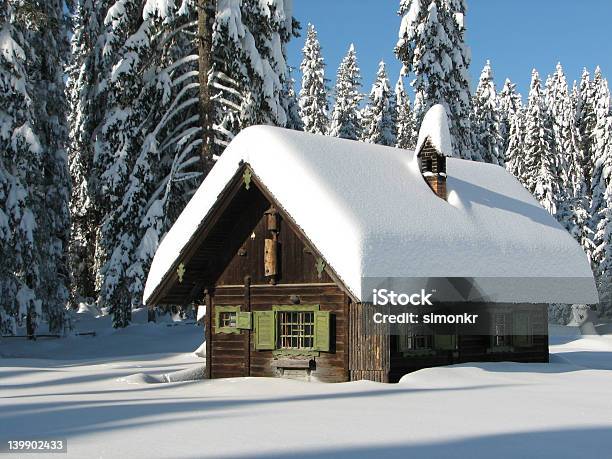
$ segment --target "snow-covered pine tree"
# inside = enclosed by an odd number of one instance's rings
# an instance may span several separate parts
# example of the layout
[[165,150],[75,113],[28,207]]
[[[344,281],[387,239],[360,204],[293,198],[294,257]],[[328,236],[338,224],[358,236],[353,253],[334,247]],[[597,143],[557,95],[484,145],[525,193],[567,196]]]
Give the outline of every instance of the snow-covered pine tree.
[[317,33],[313,25],[309,23],[305,44],[303,50],[303,59],[300,67],[302,74],[302,85],[299,98],[300,113],[304,126],[304,131],[317,134],[324,134],[327,132],[328,120],[328,104],[326,82],[324,74],[325,63],[321,53],[321,47],[317,37]]
[[577,146],[573,151],[573,155],[569,167],[569,176],[573,191],[574,197],[581,197],[585,204],[584,208],[588,209],[590,200],[585,177],[584,165],[586,161],[586,153],[583,149],[584,144],[580,135],[580,121],[579,117],[580,93],[577,82],[574,81],[570,97],[572,118],[570,121],[573,125],[572,130],[577,137]]
[[505,154],[506,166],[506,170],[512,174],[527,188],[528,179],[528,175],[525,162],[525,151],[524,147],[525,137],[525,109],[521,108],[508,118],[509,123],[508,144]]
[[40,317],[47,321],[52,332],[63,332],[68,288],[67,268],[65,254],[69,224],[68,203],[70,185],[64,148],[65,137],[63,65],[66,49],[66,6],[62,0],[42,3],[32,1],[1,1],[0,9],[0,246],[3,259],[0,271],[0,327],[3,333],[14,332],[15,321],[20,321],[27,315],[34,326]]
[[581,142],[576,120],[575,103],[569,92],[567,81],[560,63],[558,63],[554,74],[549,78],[546,95],[546,104],[551,118],[553,135],[558,196],[556,218],[581,245],[590,259],[593,248],[592,232],[590,228],[587,208],[588,202],[585,195],[584,179],[582,169],[582,159]]
[[283,98],[286,104],[286,111],[287,117],[286,128],[301,131],[305,129],[299,113],[299,104],[295,90],[295,81],[292,75],[291,67],[288,67],[287,77],[284,82],[283,94]]
[[612,183],[609,183],[607,188],[604,193],[604,202],[597,216],[598,222],[593,239],[594,239],[594,247],[592,255],[593,259],[593,267],[596,277],[596,282],[600,300],[598,307],[600,315],[612,317]]
[[402,71],[404,75],[414,74],[413,86],[415,93],[415,123],[419,126],[426,109],[437,103],[443,104],[449,115],[450,130],[453,138],[453,147],[459,156],[472,159],[473,145],[473,136],[470,126],[471,103],[470,99],[468,69],[471,60],[469,50],[464,41],[465,28],[464,23],[466,8],[463,0],[401,0],[399,13],[402,17],[397,45],[394,51],[403,65]]
[[[610,93],[607,81],[602,75],[601,70],[597,66],[592,83],[592,88],[595,122],[592,133],[591,152],[592,175],[591,180],[591,204],[592,228],[597,229],[602,209],[608,205],[604,196],[612,177],[612,120],[610,112]],[[596,239],[595,244],[600,245]]]
[[502,138],[502,151],[507,152],[509,146],[511,125],[512,118],[518,114],[522,109],[522,98],[516,89],[516,84],[512,83],[509,79],[506,79],[503,87],[498,96],[500,111],[500,134]]
[[38,281],[35,233],[36,229],[35,207],[37,203],[36,190],[41,184],[41,174],[42,146],[34,131],[33,87],[27,77],[26,62],[34,57],[24,32],[27,28],[24,19],[17,14],[15,2],[1,0],[0,8],[0,119],[0,247],[3,258],[0,268],[0,322],[3,334],[15,333],[16,323],[33,308],[41,312],[41,301],[36,297],[35,290]]
[[402,74],[406,76],[414,73],[414,79],[411,83],[415,93],[415,97],[419,98],[423,106],[418,108],[416,122],[419,126],[428,107],[445,100],[445,95],[442,90],[450,70],[452,60],[449,54],[452,45],[443,27],[440,27],[440,20],[439,1],[401,0],[399,13],[402,17],[400,26],[399,39],[396,45],[395,52],[398,58],[402,63]]
[[501,134],[500,109],[491,66],[489,61],[487,61],[482,71],[477,88],[472,101],[473,110],[472,127],[476,136],[475,155],[479,154],[483,161],[503,166],[505,163],[505,154],[503,148],[503,140]]
[[389,146],[395,146],[397,142],[396,119],[396,107],[395,96],[391,90],[384,63],[382,60],[379,65],[375,81],[370,92],[368,105],[366,111],[364,112],[362,136],[361,140],[366,142]]
[[575,98],[570,95],[566,79],[561,64],[557,64],[555,73],[549,77],[546,87],[546,104],[552,124],[552,135],[555,157],[555,177],[557,182],[555,186],[557,193],[556,218],[580,244],[590,259],[593,250],[592,231],[589,226],[588,210],[588,200],[585,195],[584,177],[582,170],[582,144],[576,120],[576,109]]
[[591,204],[590,212],[591,218],[590,226],[594,232],[593,239],[594,248],[593,255],[593,264],[597,277],[597,283],[600,296],[600,313],[612,315],[612,181],[612,121],[610,113],[610,93],[606,79],[601,75],[601,70],[597,67],[592,83],[595,121],[591,147],[593,148],[592,157]]
[[396,120],[397,132],[397,140],[396,145],[398,148],[409,149],[414,148],[416,144],[416,139],[414,136],[415,130],[415,126],[413,114],[411,107],[410,99],[405,89],[403,82],[403,77],[400,75],[395,87],[396,108],[397,112]]
[[[284,81],[287,76],[286,45],[291,38],[296,36],[300,24],[291,16],[292,6],[291,1],[283,0],[268,0],[264,2],[257,0],[241,0],[241,16],[245,29],[244,36],[241,41],[242,54],[246,59],[241,62],[249,78],[250,89],[249,94],[255,107],[248,108],[242,115],[241,128],[255,124],[270,124],[280,126],[286,126],[287,120],[286,110],[288,106],[283,98],[283,89]],[[226,19],[221,13],[220,7],[237,2],[233,0],[217,1],[217,21]],[[257,116],[250,119],[244,114],[253,113]]]
[[[108,87],[115,89],[127,105],[110,107],[108,119],[112,123],[124,124],[122,131],[127,132],[138,126],[129,139],[117,139],[109,129],[101,131],[111,133],[110,144],[124,152],[124,158],[114,165],[124,174],[118,180],[118,200],[114,208],[105,214],[100,237],[100,248],[104,258],[99,271],[100,285],[98,300],[99,304],[110,304],[114,325],[118,327],[128,325],[132,309],[141,305],[145,277],[159,241],[185,204],[191,191],[197,185],[201,170],[210,166],[204,165],[198,151],[202,141],[199,113],[197,54],[194,31],[195,17],[193,9],[185,1],[179,8],[164,2],[149,1],[136,14],[144,19],[135,31],[127,37],[115,54],[117,62],[108,78]],[[116,112],[127,115],[122,117],[116,116]]]
[[593,154],[594,131],[596,122],[595,113],[595,100],[593,88],[589,73],[585,67],[582,74],[579,85],[579,97],[576,110],[579,133],[582,144],[581,149],[584,153],[584,158],[583,171],[589,197],[591,192],[591,185],[593,169],[593,164],[592,160]]
[[474,139],[470,116],[472,112],[469,67],[471,63],[471,51],[465,40],[465,18],[467,11],[466,0],[443,0],[442,4],[448,15],[445,25],[447,29],[447,34],[452,44],[452,50],[450,54],[452,61],[452,66],[448,83],[449,87],[449,94],[447,98],[458,132],[457,136],[460,140],[462,153],[466,158],[472,151],[472,159],[477,160],[479,156],[474,150]]
[[526,177],[525,183],[528,189],[552,215],[556,215],[558,200],[558,194],[554,157],[551,120],[545,105],[545,98],[542,90],[540,78],[538,72],[533,69],[527,108],[525,115],[525,133],[524,146],[525,154],[524,158]]
[[96,178],[93,174],[93,139],[103,116],[103,104],[101,99],[100,78],[103,72],[103,60],[102,35],[103,21],[111,1],[82,0],[77,2],[76,11],[72,19],[74,28],[71,43],[71,59],[67,70],[68,76],[67,84],[69,135],[68,149],[70,174],[72,181],[72,192],[70,204],[71,224],[71,236],[69,244],[72,300],[75,305],[83,298],[92,298],[96,296],[94,261],[96,238],[102,213],[98,210],[94,197],[96,186]]
[[[97,63],[97,49],[101,50],[96,83],[100,114],[90,136],[92,158],[80,158],[81,163],[91,162],[87,196],[102,226],[88,242],[95,248],[91,271],[96,275],[95,293],[100,306],[111,305],[115,326],[124,326],[130,321],[130,309],[141,305],[144,281],[158,243],[177,216],[202,178],[199,151],[203,136],[199,113],[199,80],[195,5],[189,0],[178,3],[155,0],[111,2],[106,11],[100,11],[102,26],[94,42],[92,63]],[[281,0],[262,2],[254,0],[217,0],[212,38],[212,67],[206,79],[214,106],[213,126],[216,157],[240,129],[254,123],[286,125],[288,104],[284,98],[290,89],[286,82],[285,46],[297,26],[290,14],[290,8]],[[77,98],[86,96],[86,87],[75,87]]]
[[40,193],[42,197],[37,218],[41,250],[39,273],[40,277],[39,296],[42,300],[43,317],[52,333],[60,333],[64,331],[66,307],[69,299],[69,283],[68,249],[70,226],[69,204],[71,189],[66,147],[68,135],[64,73],[70,45],[67,40],[69,23],[66,14],[69,10],[65,0],[48,0],[44,2],[33,1],[23,3],[33,8],[26,14],[34,15],[27,31],[36,56],[28,66],[28,77],[33,80],[33,92],[36,110],[36,127],[37,135],[44,148],[41,165],[43,181]]
[[355,45],[351,44],[347,53],[341,62],[338,69],[336,83],[334,90],[335,104],[332,112],[328,134],[332,136],[355,140],[359,139],[361,135],[361,129],[359,117],[359,105],[364,96],[361,93],[361,78],[354,46]]

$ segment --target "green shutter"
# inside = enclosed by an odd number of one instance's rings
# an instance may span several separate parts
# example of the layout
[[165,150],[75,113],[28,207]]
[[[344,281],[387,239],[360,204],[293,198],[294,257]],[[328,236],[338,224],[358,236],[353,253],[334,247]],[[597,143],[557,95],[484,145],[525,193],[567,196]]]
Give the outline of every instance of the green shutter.
[[274,311],[257,311],[254,313],[255,325],[255,348],[258,350],[271,350],[275,349],[276,339],[276,332],[275,315]]
[[251,312],[237,312],[236,321],[236,328],[241,329],[250,330],[252,327],[252,319]]
[[314,311],[314,346],[315,350],[329,352],[330,348],[330,315],[329,311]]
[[531,334],[529,328],[529,313],[524,311],[514,313],[513,322],[513,329],[514,339],[513,344],[516,346],[529,346],[531,343]]
[[452,334],[439,334],[441,335],[436,334],[434,337],[434,345],[435,349],[442,350],[456,350],[456,335]]

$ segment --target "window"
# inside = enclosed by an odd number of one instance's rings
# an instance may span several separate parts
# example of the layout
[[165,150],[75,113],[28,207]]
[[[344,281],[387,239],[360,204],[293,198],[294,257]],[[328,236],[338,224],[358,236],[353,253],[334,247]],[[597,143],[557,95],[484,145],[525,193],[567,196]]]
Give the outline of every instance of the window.
[[233,328],[237,327],[236,326],[236,317],[237,313],[235,312],[220,312],[219,319],[219,326],[222,328],[228,327]]
[[279,311],[277,314],[277,320],[279,332],[279,338],[278,347],[281,349],[312,349],[314,346],[314,311]]
[[508,345],[508,339],[506,325],[506,313],[495,313],[493,323],[494,327],[493,344],[494,347],[502,347]]
[[239,318],[240,314],[250,314],[247,312],[240,312],[241,308],[240,306],[235,306],[215,305],[214,308],[215,328],[214,332],[220,334],[236,333],[236,334],[240,333],[240,329],[245,327],[239,327]]
[[409,333],[407,334],[398,336],[399,350],[404,351],[412,351],[431,350],[433,346],[432,339],[432,335],[426,334],[419,334]]
[[315,353],[319,351],[330,352],[332,337],[331,331],[332,325],[332,314],[328,311],[321,311],[319,305],[274,305],[271,310],[265,310],[255,311],[253,316],[255,331],[255,349],[260,350],[271,350],[278,354],[292,354]]

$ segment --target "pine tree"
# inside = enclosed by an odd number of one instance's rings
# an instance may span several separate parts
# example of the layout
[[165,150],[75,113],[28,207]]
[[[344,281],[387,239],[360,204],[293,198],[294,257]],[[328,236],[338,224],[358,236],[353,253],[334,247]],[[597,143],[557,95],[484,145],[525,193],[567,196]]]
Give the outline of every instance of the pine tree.
[[598,221],[594,236],[593,249],[592,255],[594,272],[596,276],[596,282],[599,293],[600,303],[598,307],[600,315],[612,316],[612,210],[612,184],[609,183],[604,195],[604,203],[597,215]]
[[[95,80],[75,80],[71,93],[71,102],[77,111],[92,111],[74,117],[73,132],[78,130],[78,119],[89,129],[83,140],[87,148],[79,150],[78,139],[73,137],[75,155],[70,163],[81,168],[87,185],[83,186],[83,199],[73,197],[74,208],[81,202],[89,203],[98,227],[94,234],[83,232],[83,245],[96,248],[93,255],[87,259],[86,271],[95,274],[94,295],[101,306],[110,304],[115,326],[125,326],[129,322],[131,309],[142,305],[142,291],[151,260],[159,242],[176,218],[210,166],[203,163],[200,153],[205,138],[199,101],[200,80],[207,83],[212,107],[212,160],[216,158],[239,130],[254,123],[286,125],[291,87],[285,59],[285,43],[293,36],[296,23],[280,0],[262,3],[254,0],[239,2],[217,1],[212,34],[212,65],[207,78],[199,79],[195,4],[187,1],[179,3],[151,0],[144,3],[131,0],[96,4],[100,27],[93,33],[92,43],[73,64],[74,69],[82,69],[85,76],[94,70]],[[96,107],[79,106],[79,101],[87,100],[91,87],[95,87]]]
[[400,13],[402,20],[399,34],[400,38],[395,49],[395,53],[403,64],[403,75],[414,74],[415,78],[412,83],[415,93],[415,122],[419,126],[426,109],[439,102],[444,105],[449,115],[450,129],[453,140],[453,148],[461,157],[472,158],[474,141],[470,123],[471,102],[470,98],[468,70],[470,63],[470,54],[464,40],[464,19],[466,10],[464,0],[431,0],[426,2],[419,0],[403,0],[400,4]]
[[500,135],[502,139],[502,150],[505,155],[508,150],[510,139],[510,135],[512,119],[522,110],[522,97],[516,90],[516,85],[506,78],[504,86],[498,96],[500,111]]
[[589,196],[591,192],[591,185],[593,170],[593,166],[592,159],[594,150],[593,146],[594,138],[594,131],[596,122],[595,111],[595,101],[592,83],[590,79],[590,75],[588,71],[584,69],[579,86],[579,96],[576,110],[578,123],[579,134],[582,142],[581,149],[584,153],[585,157],[583,166],[584,176]]
[[354,46],[355,45],[351,44],[347,53],[339,65],[334,93],[335,97],[335,104],[331,116],[329,135],[353,140],[359,139],[361,135],[361,128],[359,118],[359,105],[364,96],[360,93],[361,85],[361,78]]
[[38,136],[45,149],[45,153],[42,159],[42,192],[44,197],[40,203],[38,222],[41,241],[41,252],[39,297],[41,297],[43,317],[47,322],[51,333],[63,333],[65,324],[65,311],[69,298],[69,284],[68,248],[70,225],[69,204],[71,189],[66,147],[68,135],[64,74],[69,48],[68,40],[68,19],[65,15],[69,10],[64,0],[48,0],[42,3],[34,2],[39,8],[39,20],[33,19],[34,27],[28,30],[37,58],[28,69],[28,76],[34,80],[34,96],[37,103],[37,126]]
[[553,216],[557,212],[558,194],[555,170],[551,120],[546,109],[544,95],[542,91],[540,78],[537,71],[533,69],[527,108],[525,116],[525,138],[524,143],[525,155],[524,159],[526,176],[526,185],[528,189]]
[[585,209],[588,208],[590,194],[587,189],[584,167],[586,161],[586,153],[583,149],[583,142],[580,133],[580,121],[579,116],[580,94],[577,83],[575,81],[570,95],[571,107],[571,118],[569,121],[572,126],[570,129],[576,134],[576,146],[572,151],[573,154],[569,166],[569,176],[572,187],[573,196],[582,198],[585,203]]
[[465,41],[465,18],[467,10],[466,0],[443,0],[442,5],[446,11],[447,17],[445,24],[449,38],[452,44],[452,51],[450,55],[453,63],[449,80],[449,94],[446,99],[450,107],[453,119],[451,123],[456,125],[458,130],[457,137],[461,146],[462,155],[468,158],[471,151],[473,160],[479,160],[479,155],[475,150],[473,133],[470,118],[472,112],[469,70],[471,63],[471,51]]
[[583,177],[580,161],[582,155],[580,138],[576,123],[575,109],[561,64],[557,64],[556,71],[547,81],[546,104],[551,118],[555,160],[556,178],[557,182],[555,186],[558,191],[556,218],[579,241],[587,253],[591,250],[591,241],[586,239],[591,232],[589,228],[584,226],[587,224],[584,194]]
[[68,148],[70,173],[72,180],[72,192],[70,204],[70,212],[72,219],[70,247],[70,265],[73,303],[78,302],[82,298],[92,298],[96,295],[94,263],[96,233],[100,225],[101,213],[97,209],[94,197],[96,186],[96,179],[93,175],[93,139],[103,114],[102,109],[103,104],[98,90],[102,73],[103,51],[101,36],[103,21],[109,6],[109,1],[84,0],[79,2],[73,19],[74,33],[71,42],[71,60],[68,69],[68,120],[70,128]]
[[472,127],[476,135],[476,152],[480,153],[483,161],[504,166],[504,159],[503,140],[501,134],[500,109],[499,102],[496,91],[491,66],[489,61],[487,61],[482,71],[476,91],[473,98],[473,110]]
[[317,33],[313,25],[309,23],[305,44],[303,50],[303,59],[300,68],[302,72],[302,85],[299,100],[300,112],[305,131],[317,134],[325,134],[327,131],[328,117],[328,107],[327,92],[324,73],[325,64],[321,52],[321,48],[317,37]]
[[415,147],[416,143],[416,139],[414,136],[416,130],[409,97],[405,90],[401,74],[395,86],[395,92],[397,116],[397,140],[396,147],[404,149],[410,149]]
[[384,62],[380,61],[376,79],[370,92],[368,105],[363,120],[363,127],[362,140],[366,142],[389,146],[395,146],[397,142],[396,121],[396,107],[394,94],[392,93],[386,71]]
[[291,75],[291,69],[288,67],[288,73],[284,83],[283,98],[286,102],[287,122],[285,127],[294,130],[303,131],[304,126],[299,113],[299,104],[295,90],[295,81]]
[[593,104],[595,121],[590,144],[591,150],[590,155],[592,167],[591,188],[591,205],[592,229],[597,228],[602,209],[606,207],[606,200],[604,195],[612,177],[612,120],[610,112],[610,93],[607,80],[603,78],[600,68],[597,66],[592,84]]
[[593,148],[592,155],[591,207],[590,212],[591,219],[590,226],[594,232],[593,239],[593,265],[596,274],[601,303],[599,312],[612,314],[612,184],[612,139],[611,135],[612,125],[610,110],[610,93],[607,82],[603,77],[598,66],[595,73],[592,83],[593,104],[595,121],[591,146]]
[[34,308],[41,312],[40,301],[33,292],[37,281],[36,264],[37,260],[35,239],[36,223],[35,216],[36,190],[42,180],[40,176],[42,153],[42,147],[34,131],[34,121],[35,117],[32,84],[27,78],[26,62],[34,56],[24,32],[26,28],[22,17],[18,16],[14,3],[4,0],[0,5],[0,29],[2,48],[0,55],[0,105],[2,112],[0,128],[0,246],[3,259],[0,268],[0,304],[2,333],[8,334],[15,331],[15,323]]
[[[34,327],[40,318],[47,321],[52,332],[64,331],[68,281],[65,254],[69,221],[67,205],[70,186],[64,148],[65,138],[63,65],[66,51],[66,5],[58,0],[41,4],[34,1],[1,1],[0,6],[0,89],[1,109],[0,128],[0,247],[3,258],[0,273],[0,327],[3,333],[14,332],[14,325],[27,315]],[[27,333],[36,333],[33,328]]]
[[286,61],[286,45],[291,38],[297,35],[299,24],[290,14],[290,7],[281,0],[262,2],[255,0],[245,0],[241,2],[217,0],[216,16],[213,27],[212,66],[208,81],[215,105],[214,115],[216,156],[220,155],[225,147],[241,129],[256,124],[270,124],[295,128],[301,124],[287,117],[293,116],[289,111],[294,109],[291,94],[293,85]]
[[522,107],[508,118],[509,123],[508,146],[505,154],[506,162],[506,170],[512,174],[527,188],[529,179],[524,159],[525,151],[524,147],[525,137],[525,110]]

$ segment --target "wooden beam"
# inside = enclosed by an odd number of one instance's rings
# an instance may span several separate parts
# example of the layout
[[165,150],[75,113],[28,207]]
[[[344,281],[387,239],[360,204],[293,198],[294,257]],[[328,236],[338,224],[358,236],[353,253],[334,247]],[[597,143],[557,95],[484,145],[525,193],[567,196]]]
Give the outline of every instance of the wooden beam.
[[206,304],[205,328],[206,352],[206,360],[205,375],[207,379],[212,379],[212,330],[213,296],[208,288],[205,292]]
[[[250,376],[250,350],[251,330],[242,330],[246,334],[245,343],[245,376]],[[250,312],[251,310],[251,293],[250,291],[251,277],[247,275],[244,279],[244,310]]]

